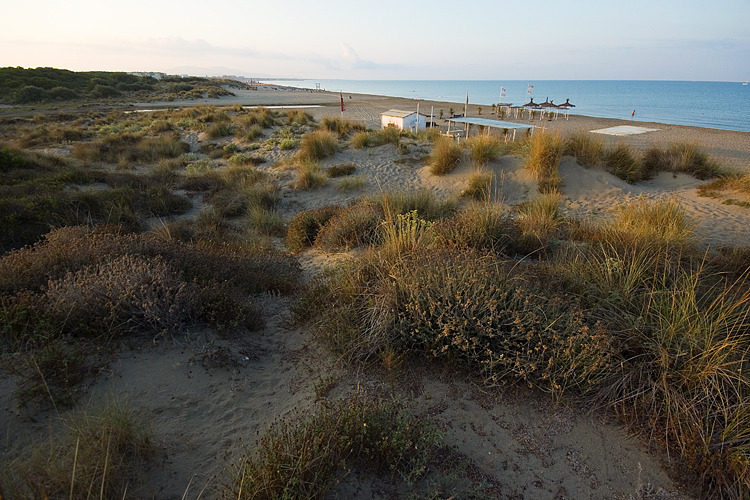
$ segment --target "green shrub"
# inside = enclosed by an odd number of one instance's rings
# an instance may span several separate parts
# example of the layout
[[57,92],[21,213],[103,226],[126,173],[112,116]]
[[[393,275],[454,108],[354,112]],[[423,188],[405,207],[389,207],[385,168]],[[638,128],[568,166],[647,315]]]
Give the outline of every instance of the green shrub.
[[230,123],[217,123],[212,126],[207,130],[207,134],[209,138],[215,139],[223,137],[230,136],[234,135],[236,131],[235,127]]

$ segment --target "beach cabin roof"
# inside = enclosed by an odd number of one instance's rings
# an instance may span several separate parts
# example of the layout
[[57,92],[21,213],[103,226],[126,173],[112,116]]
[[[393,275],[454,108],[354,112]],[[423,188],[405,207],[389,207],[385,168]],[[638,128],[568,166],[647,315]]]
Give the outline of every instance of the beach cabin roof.
[[382,115],[380,116],[386,115],[384,116],[389,116],[401,118],[404,118],[411,115],[416,113],[413,111],[407,111],[392,109],[380,114]]

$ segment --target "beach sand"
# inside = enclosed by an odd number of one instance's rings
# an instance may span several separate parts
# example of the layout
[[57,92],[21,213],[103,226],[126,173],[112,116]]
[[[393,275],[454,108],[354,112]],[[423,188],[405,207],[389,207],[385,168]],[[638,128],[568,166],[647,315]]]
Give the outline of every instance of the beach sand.
[[[375,392],[389,391],[382,379],[335,362],[305,331],[290,324],[289,298],[263,296],[266,324],[264,330],[241,341],[229,341],[204,331],[186,331],[180,338],[149,341],[118,353],[106,372],[87,389],[81,405],[94,405],[110,396],[127,396],[133,408],[142,408],[149,416],[161,459],[150,475],[153,499],[195,499],[234,458],[252,449],[252,444],[277,418],[295,418],[296,412],[311,407],[321,396],[320,387],[330,383],[329,399],[363,389]],[[396,373],[396,384],[412,412],[432,417],[445,432],[445,443],[467,456],[495,487],[499,498],[566,499],[693,498],[674,479],[674,464],[598,412],[587,412],[570,403],[553,404],[549,396],[516,389],[487,389],[455,369],[433,368],[407,368]],[[566,156],[560,167],[565,212],[580,217],[599,217],[619,204],[638,198],[673,197],[700,223],[698,232],[707,247],[727,244],[747,246],[750,209],[722,204],[722,200],[699,197],[694,189],[703,182],[685,175],[662,174],[647,182],[630,185],[599,168],[585,168]],[[405,189],[424,189],[445,197],[461,192],[472,169],[467,161],[445,177],[434,177],[420,163],[397,161],[424,154],[414,145],[405,156],[389,145],[359,150],[347,149],[324,161],[324,166],[352,162],[366,181],[363,190],[343,194],[333,183],[314,191],[292,191],[293,172],[278,171],[285,186],[280,209],[287,217],[307,208],[346,203],[361,195]],[[750,173],[750,133],[570,115],[533,123],[564,134],[622,125],[643,126],[657,131],[622,137],[601,136],[609,143],[625,142],[639,149],[687,141],[703,147],[722,165]],[[210,105],[316,106],[302,108],[316,118],[340,115],[338,93],[265,89],[205,102],[144,103],[136,106],[147,108]],[[0,424],[6,447],[27,443],[30,431],[42,435],[56,420],[52,413],[29,421],[23,411],[16,410],[12,395],[15,379],[0,378]],[[518,157],[504,156],[488,166],[498,177],[498,199],[511,206],[535,197],[537,188]],[[392,108],[416,110],[416,100],[344,93],[345,118],[377,129],[380,113]],[[329,498],[399,498],[402,493],[397,485],[360,474],[350,474],[336,488]],[[307,278],[346,255],[309,250],[298,256]],[[420,111],[429,115],[430,109],[463,112],[463,104],[420,101]],[[274,172],[274,162],[293,153],[274,150],[261,167]],[[477,106],[469,105],[469,116],[477,116]],[[483,106],[482,116],[489,117],[489,107]],[[217,351],[225,362],[215,363]]]

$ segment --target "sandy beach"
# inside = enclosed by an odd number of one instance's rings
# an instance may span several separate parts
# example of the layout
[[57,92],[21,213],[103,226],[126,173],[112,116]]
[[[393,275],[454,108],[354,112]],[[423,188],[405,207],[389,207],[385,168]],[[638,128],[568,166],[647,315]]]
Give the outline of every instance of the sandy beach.
[[[290,297],[262,296],[266,325],[251,341],[231,342],[205,330],[186,331],[179,338],[148,341],[117,352],[107,370],[86,389],[81,405],[94,405],[112,395],[127,395],[133,407],[145,409],[159,445],[160,465],[149,473],[152,490],[144,498],[197,499],[205,485],[212,485],[229,460],[252,448],[252,443],[274,420],[295,415],[324,397],[333,398],[365,388],[374,393],[388,390],[383,379],[335,361],[303,329],[290,325]],[[676,478],[675,464],[664,454],[647,446],[601,413],[577,407],[572,401],[554,405],[548,395],[529,393],[520,388],[488,389],[454,368],[436,367],[400,370],[395,381],[412,412],[433,418],[445,433],[445,443],[471,459],[488,481],[496,481],[496,499],[588,499],[695,498]],[[695,221],[705,247],[750,245],[750,209],[697,195],[696,188],[703,182],[686,175],[661,174],[649,181],[631,185],[598,168],[586,168],[566,156],[560,166],[564,212],[575,217],[597,217],[632,199],[675,198]],[[275,149],[266,153],[268,161],[258,167],[279,176],[283,197],[278,209],[286,218],[307,209],[334,204],[344,205],[361,195],[408,189],[424,189],[446,198],[462,191],[473,168],[467,160],[447,176],[435,177],[420,163],[399,161],[406,157],[389,144],[360,150],[348,148],[321,162],[325,166],[352,162],[365,181],[361,191],[341,192],[334,183],[313,191],[293,191],[293,174],[276,166],[294,153]],[[701,146],[719,165],[750,173],[750,133],[572,115],[533,121],[533,125],[564,134],[627,125],[657,130],[637,135],[601,136],[609,145],[624,142],[640,150],[683,141]],[[134,109],[154,109],[201,105],[226,106],[232,105],[300,108],[318,118],[341,115],[339,93],[290,90],[268,86],[256,91],[234,91],[237,95],[203,102],[135,103]],[[344,93],[344,118],[378,129],[381,113],[389,109],[411,110],[448,117],[450,108],[463,113],[463,104]],[[4,447],[24,446],[30,433],[43,434],[56,418],[53,413],[32,420],[13,403],[14,376],[0,378],[0,425]],[[497,198],[510,207],[534,198],[537,190],[520,157],[507,155],[487,165],[499,181]],[[329,498],[385,499],[402,497],[398,485],[353,474],[344,478]],[[348,256],[311,249],[297,255],[307,278],[311,278],[329,263]],[[468,104],[468,116],[480,116],[477,104]],[[213,363],[215,352],[221,352],[227,362]],[[406,156],[416,158],[421,153],[411,145]],[[481,117],[492,118],[489,106],[482,106]],[[322,397],[320,386],[331,385]],[[447,126],[444,120],[435,119],[441,128]]]

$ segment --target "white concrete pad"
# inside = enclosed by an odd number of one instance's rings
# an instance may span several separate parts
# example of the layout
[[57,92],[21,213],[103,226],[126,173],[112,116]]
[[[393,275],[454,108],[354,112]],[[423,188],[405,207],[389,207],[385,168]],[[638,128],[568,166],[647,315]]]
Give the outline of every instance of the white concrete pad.
[[602,129],[594,130],[590,131],[593,133],[596,133],[608,135],[619,136],[633,135],[645,133],[660,130],[658,129],[653,129],[642,127],[623,125],[624,126],[619,126]]

